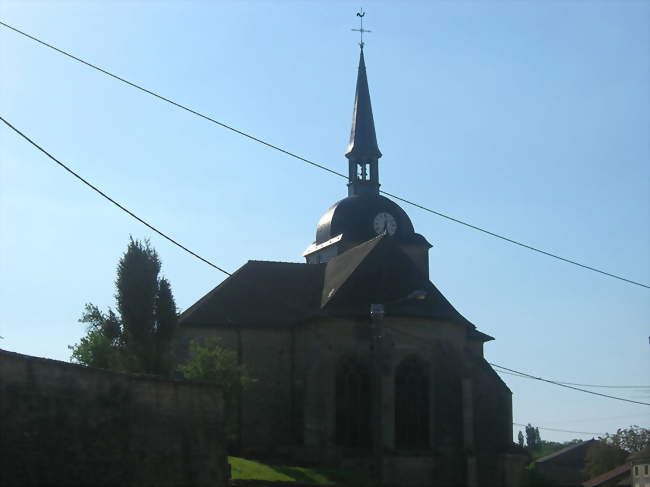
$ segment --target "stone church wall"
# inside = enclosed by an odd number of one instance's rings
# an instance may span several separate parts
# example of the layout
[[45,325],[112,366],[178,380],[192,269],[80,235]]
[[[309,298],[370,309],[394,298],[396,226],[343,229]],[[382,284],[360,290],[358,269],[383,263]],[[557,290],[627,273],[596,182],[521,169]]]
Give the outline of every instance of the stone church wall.
[[[508,485],[502,456],[511,446],[511,393],[483,360],[480,348],[469,345],[466,328],[455,323],[419,318],[387,316],[383,321],[384,335],[381,356],[383,366],[382,389],[384,461],[387,479],[409,479],[419,485],[462,485],[471,478],[477,485],[493,485],[496,478],[504,481],[499,485]],[[366,468],[369,461],[368,451],[337,446],[336,400],[337,371],[343,362],[350,359],[371,368],[371,329],[369,316],[356,319],[328,317],[315,319],[295,328],[239,328],[217,327],[186,330],[192,338],[219,336],[224,344],[238,351],[240,361],[257,381],[245,390],[240,410],[241,454],[256,457],[274,456],[308,464],[336,465],[355,458],[361,462],[357,467]],[[401,363],[414,357],[425,366],[429,380],[429,447],[415,451],[398,449],[396,427],[396,374]]]
[[293,416],[291,396],[292,355],[291,350],[292,331],[288,328],[276,329],[252,329],[248,328],[241,331],[241,360],[246,366],[247,373],[256,380],[243,390],[241,413],[241,442],[246,447],[243,453],[255,456],[265,456],[274,454],[277,447],[293,443],[292,437],[292,420]]
[[291,381],[292,371],[292,343],[294,331],[289,328],[235,327],[220,326],[208,327],[195,327],[187,326],[182,328],[178,343],[177,357],[180,363],[187,360],[189,341],[216,338],[220,340],[221,345],[236,352],[240,363],[245,367],[246,374],[254,380],[241,391],[241,398],[233,397],[226,412],[227,423],[226,428],[229,438],[230,452],[252,457],[262,458],[276,454],[279,447],[295,444],[298,440],[296,430],[297,417],[296,402],[292,400],[294,389]]
[[117,373],[51,360],[0,351],[0,486],[60,485],[64,486],[89,485],[226,486],[226,453],[222,425],[223,403],[220,388],[211,385],[159,379],[155,377]]

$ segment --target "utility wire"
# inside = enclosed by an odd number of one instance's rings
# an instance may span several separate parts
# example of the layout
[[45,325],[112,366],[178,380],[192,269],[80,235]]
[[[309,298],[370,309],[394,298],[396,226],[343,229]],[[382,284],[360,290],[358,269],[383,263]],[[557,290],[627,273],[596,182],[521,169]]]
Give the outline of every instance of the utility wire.
[[512,369],[491,362],[487,362],[494,367],[518,374],[525,377],[545,382],[559,386],[586,393],[599,396],[617,400],[627,402],[650,406],[650,403],[638,401],[633,400],[610,395],[600,393],[583,389],[570,385],[565,384],[555,381],[532,375],[519,371]]
[[[573,433],[577,434],[596,435],[603,436],[607,434],[608,433],[590,432],[578,431],[559,429],[545,427],[539,426],[534,426],[537,428],[544,430],[559,432]],[[518,426],[525,427],[529,425],[527,425],[513,422],[512,424]]]
[[[87,186],[126,213],[181,249],[203,262],[231,277],[232,274],[214,263],[194,252],[140,217],[112,198],[64,164],[1,116],[0,117],[1,121],[45,155]],[[628,402],[650,406],[650,403],[636,401],[590,391],[542,378],[533,376],[529,374],[488,362],[492,366],[505,370],[511,373],[579,391],[595,395]],[[390,327],[393,331],[421,340],[421,338],[416,335]]]
[[158,229],[143,219],[109,196],[97,187],[82,177],[48,152],[1,116],[0,120],[53,161],[104,198],[132,217],[146,226],[170,242],[196,258],[230,277],[231,273],[227,271],[194,252],[180,243],[176,240]]
[[[604,385],[588,384],[576,383],[560,381],[554,381],[560,384],[586,387],[599,388],[606,388],[629,389],[646,389],[650,388],[650,385]],[[498,372],[519,377],[530,378],[528,376],[517,373],[499,370]]]
[[565,420],[555,420],[556,422],[565,423],[579,423],[600,421],[619,420],[624,419],[637,418],[642,417],[646,419],[650,418],[649,413],[642,413],[644,414],[639,414],[618,416],[614,416],[593,418],[585,418]]
[[[157,98],[192,114],[280,152],[332,174],[347,180],[347,176],[324,165],[315,162],[226,124],[141,86],[125,79],[42,40],[4,22],[0,21],[1,25],[38,43],[132,87]],[[638,286],[650,289],[650,285],[629,279],[561,256],[524,243],[477,226],[429,208],[415,202],[380,189],[380,193],[430,213],[507,242],[558,260],[613,278]]]
[[[505,370],[511,373],[549,383],[559,386],[590,394],[617,400],[627,402],[650,406],[650,403],[642,402],[624,398],[604,394],[579,388],[554,381],[535,376],[519,371],[505,367],[499,365],[491,362],[486,362],[492,366]],[[417,335],[403,331],[393,327],[386,327],[389,329],[398,333],[425,342],[428,346],[433,346],[433,343],[423,339]]]
[[650,285],[639,282],[595,268],[541,249],[510,238],[471,224],[431,209],[417,203],[385,191],[381,190],[379,192],[398,200],[416,207],[428,212],[486,234],[527,249],[556,259],[589,270],[635,285],[650,289]]

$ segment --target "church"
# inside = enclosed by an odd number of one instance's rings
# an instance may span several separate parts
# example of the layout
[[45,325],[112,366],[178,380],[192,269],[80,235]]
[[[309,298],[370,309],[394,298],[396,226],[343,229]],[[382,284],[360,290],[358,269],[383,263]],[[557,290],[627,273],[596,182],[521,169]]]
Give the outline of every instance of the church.
[[407,213],[396,203],[380,194],[379,161],[381,157],[376,135],[363,50],[361,43],[351,134],[347,150],[348,172],[347,196],[331,206],[319,220],[314,241],[304,250],[305,263],[249,261],[180,315],[179,327],[179,360],[186,356],[189,341],[215,337],[237,353],[238,361],[255,381],[241,390],[230,409],[228,431],[237,454],[254,458],[281,458],[288,463],[362,467],[380,485],[419,486],[469,486],[516,485],[523,458],[512,449],[512,393],[483,357],[483,345],[493,339],[462,316],[431,282],[429,274],[429,241],[415,230]]

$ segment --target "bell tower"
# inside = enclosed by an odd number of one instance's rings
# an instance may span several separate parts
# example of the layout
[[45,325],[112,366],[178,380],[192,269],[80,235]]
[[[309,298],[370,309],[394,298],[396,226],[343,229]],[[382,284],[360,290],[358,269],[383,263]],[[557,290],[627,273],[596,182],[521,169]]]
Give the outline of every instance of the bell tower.
[[364,45],[361,41],[360,46],[360,54],[351,132],[349,144],[345,155],[349,162],[348,189],[348,195],[353,196],[363,194],[379,194],[379,175],[378,160],[382,155],[378,147],[371,104],[363,49]]

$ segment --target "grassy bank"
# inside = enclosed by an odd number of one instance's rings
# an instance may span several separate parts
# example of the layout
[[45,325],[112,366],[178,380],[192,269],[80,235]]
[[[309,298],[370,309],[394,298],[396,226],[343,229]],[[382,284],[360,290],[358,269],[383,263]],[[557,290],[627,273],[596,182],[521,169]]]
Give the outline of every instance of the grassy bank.
[[235,457],[228,457],[231,468],[232,478],[239,480],[262,480],[271,481],[294,482],[309,485],[329,485],[342,484],[353,485],[361,487],[367,484],[366,476],[360,473],[347,470],[290,466],[266,464],[258,461]]

